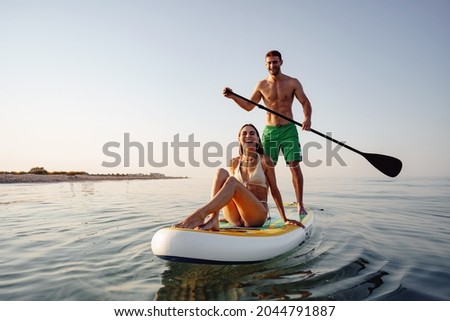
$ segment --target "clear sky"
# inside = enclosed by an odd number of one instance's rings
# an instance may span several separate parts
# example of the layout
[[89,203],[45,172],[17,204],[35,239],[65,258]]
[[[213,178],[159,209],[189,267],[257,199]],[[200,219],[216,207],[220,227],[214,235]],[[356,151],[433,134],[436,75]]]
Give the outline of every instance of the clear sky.
[[[232,147],[242,123],[252,122],[262,130],[264,123],[264,111],[256,108],[248,113],[221,95],[226,85],[241,95],[249,96],[258,81],[268,76],[264,63],[264,54],[271,49],[281,50],[284,59],[283,72],[300,80],[313,106],[312,127],[360,150],[399,157],[404,163],[403,176],[422,176],[449,175],[450,153],[450,0],[353,0],[237,1],[196,0],[62,1],[0,1],[0,171],[26,171],[38,165],[50,170],[82,170],[92,173],[137,173],[159,172],[168,175],[209,176],[217,166],[226,166],[226,151]],[[344,149],[327,164],[326,140],[312,133],[301,132],[300,137],[307,150],[308,164],[323,162],[320,166],[302,165],[306,176],[362,176],[385,177],[360,156]],[[303,116],[300,103],[294,102],[295,118],[301,122]],[[288,174],[280,163],[276,172]]]

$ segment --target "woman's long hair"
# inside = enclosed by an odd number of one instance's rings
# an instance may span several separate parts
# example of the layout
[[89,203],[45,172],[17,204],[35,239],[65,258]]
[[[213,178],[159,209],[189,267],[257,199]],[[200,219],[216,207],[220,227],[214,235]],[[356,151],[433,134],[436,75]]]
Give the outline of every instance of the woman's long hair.
[[[244,127],[249,126],[253,128],[254,129],[259,140],[259,143],[257,144],[257,148],[256,150],[258,154],[262,155],[264,154],[264,150],[261,143],[261,139],[258,131],[256,127],[252,124],[248,123],[249,124],[244,124],[240,129],[238,134],[238,138],[239,138]],[[239,155],[243,155],[243,147],[241,143],[239,143]]]

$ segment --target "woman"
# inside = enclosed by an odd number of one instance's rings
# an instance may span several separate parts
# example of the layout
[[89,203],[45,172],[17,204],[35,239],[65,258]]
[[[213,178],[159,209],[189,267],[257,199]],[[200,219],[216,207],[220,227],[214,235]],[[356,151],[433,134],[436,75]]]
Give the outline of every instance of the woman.
[[[270,158],[264,155],[259,134],[255,126],[251,124],[246,124],[239,131],[238,138],[240,146],[239,151],[240,155],[231,161],[231,177],[225,169],[219,169],[215,177],[212,188],[212,200],[205,205],[174,226],[181,228],[192,228],[208,230],[219,230],[219,212],[222,208],[224,217],[229,223],[239,227],[255,227],[262,226],[265,222],[269,212],[267,200],[269,188],[282,219],[288,224],[303,226],[299,221],[287,219],[284,209],[281,195],[276,183],[274,165]],[[209,214],[210,216],[206,222],[204,221]]]

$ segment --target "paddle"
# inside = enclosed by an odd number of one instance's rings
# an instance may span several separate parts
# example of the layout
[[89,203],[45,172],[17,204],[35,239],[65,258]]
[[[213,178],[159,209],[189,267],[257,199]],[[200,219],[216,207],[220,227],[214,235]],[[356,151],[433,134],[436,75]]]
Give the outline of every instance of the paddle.
[[[337,144],[342,146],[364,157],[368,161],[376,168],[384,174],[390,177],[396,177],[400,172],[402,168],[402,163],[399,159],[389,156],[378,154],[368,153],[362,152],[348,145],[313,129],[310,129],[310,131]],[[301,127],[302,127],[302,124],[281,114],[266,107],[250,100],[238,94],[231,91],[226,92],[235,96],[264,110],[268,112],[272,113],[280,117]]]

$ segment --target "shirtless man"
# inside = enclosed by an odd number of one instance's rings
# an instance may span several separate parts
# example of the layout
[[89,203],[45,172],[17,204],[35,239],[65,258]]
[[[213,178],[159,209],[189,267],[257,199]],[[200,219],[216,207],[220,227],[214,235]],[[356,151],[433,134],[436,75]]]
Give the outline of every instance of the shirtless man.
[[[312,109],[311,104],[304,92],[301,84],[297,79],[286,75],[281,72],[281,67],[283,63],[282,57],[280,52],[274,50],[267,53],[265,59],[266,67],[269,73],[268,77],[257,84],[250,99],[257,104],[262,98],[267,107],[293,120],[292,105],[295,97],[301,104],[303,108],[304,118],[302,125],[303,130],[309,131],[311,127],[311,119]],[[292,180],[297,200],[298,211],[301,215],[306,212],[303,202],[303,175],[300,166],[300,161],[302,160],[301,151],[296,125],[284,119],[269,112],[266,113],[266,125],[262,137],[262,141],[265,152],[272,158],[274,164],[277,163],[280,148],[283,153],[285,159],[290,168],[292,176]],[[240,107],[247,111],[251,111],[256,105],[247,102],[232,94],[232,90],[227,87],[223,93],[225,97],[233,99]]]

